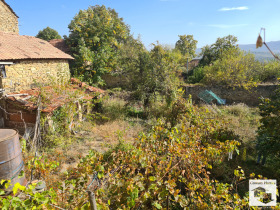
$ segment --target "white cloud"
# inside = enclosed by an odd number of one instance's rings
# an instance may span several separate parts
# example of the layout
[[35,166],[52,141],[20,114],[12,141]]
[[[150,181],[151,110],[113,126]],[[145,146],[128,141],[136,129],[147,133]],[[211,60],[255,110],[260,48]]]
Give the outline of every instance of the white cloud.
[[232,8],[226,7],[219,9],[219,11],[226,11],[241,10],[246,10],[250,9],[246,6],[243,6],[239,7],[230,7]]
[[225,29],[237,27],[243,27],[248,25],[246,24],[241,24],[233,25],[219,24],[211,24],[213,25],[208,25],[209,27],[213,27],[223,29]]

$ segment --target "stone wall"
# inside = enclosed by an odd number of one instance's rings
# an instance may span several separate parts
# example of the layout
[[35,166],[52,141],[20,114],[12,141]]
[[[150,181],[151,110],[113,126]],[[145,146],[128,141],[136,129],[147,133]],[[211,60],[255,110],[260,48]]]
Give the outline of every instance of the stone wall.
[[18,21],[18,19],[12,11],[8,8],[6,4],[4,4],[1,0],[0,2],[0,31],[4,32],[13,33],[19,34]]
[[7,78],[2,78],[2,82],[1,80],[0,83],[5,90],[5,94],[11,92],[15,92],[17,91],[30,89],[39,85],[37,84],[44,85],[62,83],[68,82],[70,78],[70,74],[69,65],[67,60],[31,60],[29,61],[20,61],[16,62],[12,65],[7,65],[5,66]]
[[210,90],[216,94],[218,96],[223,99],[226,99],[226,104],[228,105],[240,103],[243,103],[249,106],[258,106],[258,105],[260,101],[260,97],[264,97],[265,98],[270,97],[277,88],[279,88],[279,85],[269,84],[271,85],[261,84],[259,85],[249,90],[249,91],[239,87],[231,88],[233,87],[221,87],[215,86],[217,87],[195,86],[185,86],[185,92],[187,96],[190,94],[192,95],[193,102],[197,103],[201,103],[202,101],[198,98],[198,94],[202,91],[206,90]]

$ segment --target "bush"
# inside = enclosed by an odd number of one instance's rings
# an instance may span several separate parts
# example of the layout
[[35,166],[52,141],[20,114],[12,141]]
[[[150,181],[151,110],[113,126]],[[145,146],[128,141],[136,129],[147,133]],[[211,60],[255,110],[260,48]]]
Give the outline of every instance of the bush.
[[205,74],[204,68],[201,66],[197,66],[199,67],[195,67],[192,71],[192,73],[188,76],[187,77],[187,82],[193,84],[198,83],[204,78]]
[[127,116],[128,110],[126,105],[127,103],[123,99],[115,98],[108,98],[104,100],[103,99],[102,106],[102,112],[105,116],[106,117],[110,120],[123,119]]
[[254,54],[246,54],[242,51],[238,49],[233,49],[224,53],[222,57],[214,62],[213,65],[204,67],[205,75],[202,82],[208,85],[217,85],[234,86],[238,86],[246,88],[249,88],[255,85],[258,80],[254,76],[254,71],[260,68],[259,62],[255,61]]
[[270,154],[272,158],[274,158],[279,164],[280,156],[280,89],[278,89],[270,99],[268,98],[264,99],[263,98],[261,104],[259,106],[261,118],[260,123],[261,121],[261,124],[258,130],[258,138],[259,136],[258,147],[259,151],[261,151],[265,153]]
[[255,76],[259,81],[266,82],[274,82],[278,80],[276,79],[280,77],[280,65],[279,61],[270,61],[265,63],[264,63],[262,68],[259,69],[259,71],[255,71]]

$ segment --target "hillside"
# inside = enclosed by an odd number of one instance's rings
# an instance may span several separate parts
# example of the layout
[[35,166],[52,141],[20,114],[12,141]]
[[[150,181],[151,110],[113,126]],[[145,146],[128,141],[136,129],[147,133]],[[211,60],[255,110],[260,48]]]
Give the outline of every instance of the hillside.
[[[254,54],[255,54],[257,60],[263,61],[266,60],[274,59],[274,58],[265,46],[264,46],[260,48],[256,49],[256,44],[246,44],[244,45],[239,45],[240,48],[245,51],[250,52]],[[273,41],[271,42],[267,42],[267,44],[272,51],[276,54],[280,54],[280,41]]]
[[[264,46],[260,48],[256,49],[256,44],[242,44],[238,46],[240,47],[240,49],[244,50],[244,51],[253,53],[256,57],[257,60],[262,61],[273,59],[275,59],[274,58],[266,47]],[[280,41],[270,41],[272,42],[267,42],[267,44],[272,51],[276,54],[280,54]],[[201,52],[201,48],[200,48],[196,50],[196,54],[199,55]]]
[[[264,46],[260,48],[256,49],[256,44],[246,44],[244,45],[239,45],[239,46],[242,50],[254,52],[268,52],[267,48]],[[270,41],[272,42],[267,42],[267,44],[272,51],[276,53],[280,53],[280,41]]]

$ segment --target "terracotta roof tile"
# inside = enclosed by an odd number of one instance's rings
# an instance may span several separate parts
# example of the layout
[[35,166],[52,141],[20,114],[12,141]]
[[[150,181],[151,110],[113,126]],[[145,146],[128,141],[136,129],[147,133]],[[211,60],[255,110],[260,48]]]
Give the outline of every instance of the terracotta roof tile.
[[50,44],[64,52],[68,54],[70,54],[70,52],[71,52],[64,39],[53,39],[49,41]]
[[[87,88],[82,88],[76,84],[72,84],[62,90],[56,91],[50,86],[43,87],[44,95],[48,96],[42,108],[42,112],[48,113],[52,112],[58,108],[71,101],[81,99],[86,100],[90,100],[101,94],[100,94],[103,90],[97,88],[89,92]],[[10,93],[6,96],[6,100],[10,101],[28,110],[37,110],[37,99],[40,92],[40,88],[32,88],[34,89],[19,91],[21,92]]]
[[30,36],[23,36],[15,34],[0,32],[0,60],[15,60],[38,59],[73,59],[73,57],[67,54],[56,48],[46,41]]

